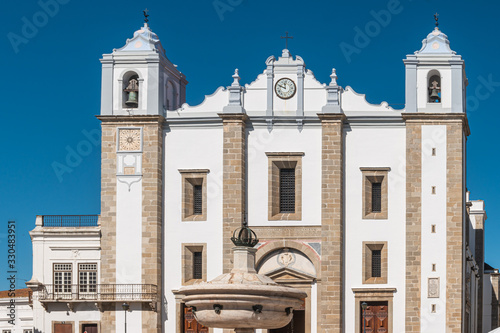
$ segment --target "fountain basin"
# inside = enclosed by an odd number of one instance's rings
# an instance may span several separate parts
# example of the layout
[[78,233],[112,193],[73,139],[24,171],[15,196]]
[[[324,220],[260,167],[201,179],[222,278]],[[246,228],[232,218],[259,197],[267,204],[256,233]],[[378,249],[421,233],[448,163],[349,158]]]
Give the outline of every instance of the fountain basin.
[[[182,288],[182,292],[185,296],[183,299],[187,306],[195,308],[194,314],[198,322],[207,327],[228,328],[252,328],[271,329],[283,327],[289,323],[293,315],[292,309],[300,307],[307,293],[288,287],[276,285],[227,285],[221,286],[205,283]],[[223,308],[217,313],[214,308],[219,305]],[[261,311],[255,306],[261,306]]]

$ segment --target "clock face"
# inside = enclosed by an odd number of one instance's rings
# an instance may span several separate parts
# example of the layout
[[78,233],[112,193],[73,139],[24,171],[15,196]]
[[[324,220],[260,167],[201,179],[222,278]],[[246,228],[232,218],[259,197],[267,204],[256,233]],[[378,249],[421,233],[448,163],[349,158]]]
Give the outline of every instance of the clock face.
[[120,129],[119,142],[119,150],[124,151],[131,151],[140,150],[140,130],[136,129],[132,129],[130,130],[126,129],[122,129],[121,131]]
[[280,98],[284,99],[288,99],[294,96],[296,89],[295,83],[290,79],[288,78],[282,78],[276,82],[275,89],[276,93]]

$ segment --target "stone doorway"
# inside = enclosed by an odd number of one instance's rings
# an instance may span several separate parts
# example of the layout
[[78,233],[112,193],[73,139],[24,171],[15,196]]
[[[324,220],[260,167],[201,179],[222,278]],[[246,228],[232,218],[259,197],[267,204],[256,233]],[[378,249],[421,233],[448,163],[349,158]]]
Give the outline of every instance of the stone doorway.
[[98,328],[96,323],[93,323],[89,324],[82,324],[82,333],[98,333]]
[[382,301],[377,302],[371,301],[373,302],[367,302],[367,307],[365,311],[363,317],[363,308],[360,309],[361,313],[361,318],[360,333],[389,333],[388,323],[389,325],[388,315],[388,302]]
[[293,330],[292,329],[292,323],[283,328],[272,330],[267,330],[267,333],[311,333],[312,318],[311,311],[312,306],[311,291],[312,287],[316,282],[316,269],[314,264],[310,258],[303,252],[293,248],[286,247],[284,248],[278,248],[261,257],[258,262],[257,269],[258,273],[268,276],[277,283],[296,288],[306,292],[308,297],[304,300],[300,308],[294,309]]
[[282,328],[278,329],[269,330],[269,333],[304,333],[306,332],[305,327],[305,310],[294,310],[293,313],[293,318],[291,322],[286,326]]

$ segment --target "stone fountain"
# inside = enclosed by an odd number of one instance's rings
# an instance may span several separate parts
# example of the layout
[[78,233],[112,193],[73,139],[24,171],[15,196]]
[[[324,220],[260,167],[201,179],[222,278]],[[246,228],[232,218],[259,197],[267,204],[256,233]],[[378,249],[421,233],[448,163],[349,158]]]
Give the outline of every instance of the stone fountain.
[[305,292],[289,287],[279,285],[267,276],[257,274],[255,267],[255,254],[257,250],[253,247],[258,243],[257,235],[245,225],[243,227],[235,231],[231,239],[235,245],[233,249],[234,261],[234,266],[230,273],[220,275],[210,282],[205,282],[181,288],[180,293],[184,295],[183,300],[187,306],[192,307],[196,320],[201,324],[208,327],[234,329],[238,333],[247,333],[254,332],[254,329],[272,329],[284,327],[290,322],[293,316],[293,309],[299,307],[307,296]]

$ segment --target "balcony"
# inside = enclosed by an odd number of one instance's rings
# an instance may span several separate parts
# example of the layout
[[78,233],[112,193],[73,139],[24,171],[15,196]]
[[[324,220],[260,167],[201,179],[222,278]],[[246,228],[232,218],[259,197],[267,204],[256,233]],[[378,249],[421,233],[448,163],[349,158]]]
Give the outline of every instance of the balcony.
[[99,224],[99,215],[43,215],[41,216],[37,216],[37,225],[44,227],[97,227]]
[[157,293],[157,286],[149,284],[98,284],[80,285],[42,285],[38,293],[38,299],[46,310],[49,303],[65,303],[72,312],[74,303],[89,302],[93,302],[101,312],[103,303],[132,302],[149,303],[153,311],[156,311]]

